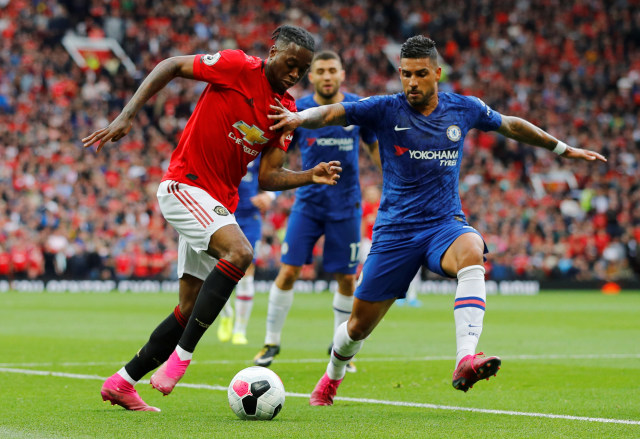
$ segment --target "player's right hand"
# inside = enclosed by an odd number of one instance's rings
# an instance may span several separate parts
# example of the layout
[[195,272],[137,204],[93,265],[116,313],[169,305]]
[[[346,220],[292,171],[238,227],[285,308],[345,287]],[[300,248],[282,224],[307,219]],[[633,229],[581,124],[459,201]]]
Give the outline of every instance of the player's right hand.
[[316,165],[312,170],[312,179],[313,183],[319,184],[336,185],[340,177],[339,173],[343,171],[342,170],[340,161],[333,161],[329,162],[322,162]]
[[122,113],[108,126],[98,130],[86,137],[82,139],[83,145],[85,148],[90,146],[96,142],[101,142],[98,144],[97,151],[99,152],[106,142],[110,141],[115,142],[119,140],[126,135],[131,130],[132,122],[130,119],[123,117]]
[[292,112],[282,105],[282,103],[277,99],[275,98],[277,105],[271,105],[270,108],[276,113],[267,115],[268,118],[277,121],[269,129],[272,131],[282,131],[280,142],[281,146],[285,146],[285,140],[292,132],[302,124],[302,119],[296,112]]

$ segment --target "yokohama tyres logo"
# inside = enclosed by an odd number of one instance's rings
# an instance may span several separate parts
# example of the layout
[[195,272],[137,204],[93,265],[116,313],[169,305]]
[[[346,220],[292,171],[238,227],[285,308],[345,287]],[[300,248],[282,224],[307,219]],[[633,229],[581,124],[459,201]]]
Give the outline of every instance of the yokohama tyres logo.
[[425,150],[427,151],[419,150],[412,150],[408,148],[404,148],[397,145],[394,145],[396,156],[401,156],[407,152],[408,152],[411,159],[422,160],[438,160],[440,166],[454,166],[457,164],[457,160],[459,156],[459,152],[457,149],[441,150]]

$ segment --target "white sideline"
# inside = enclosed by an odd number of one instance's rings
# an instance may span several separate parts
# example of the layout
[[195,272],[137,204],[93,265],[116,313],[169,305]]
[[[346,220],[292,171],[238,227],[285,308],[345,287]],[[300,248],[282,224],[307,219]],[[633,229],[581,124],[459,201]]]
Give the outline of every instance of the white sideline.
[[[510,361],[527,360],[533,360],[596,359],[640,359],[640,354],[614,354],[559,354],[537,355],[500,355],[501,359]],[[107,362],[34,362],[0,363],[0,367],[46,367],[55,366],[68,367],[79,366],[83,367],[100,366],[120,366],[126,363],[127,359],[117,362],[113,361]],[[364,362],[400,362],[423,361],[455,361],[455,356],[426,356],[422,357],[357,357],[357,361]],[[328,356],[324,358],[290,359],[278,358],[277,363],[288,364],[328,363]],[[236,360],[193,360],[191,364],[246,364],[247,360],[243,358]]]
[[[463,411],[468,412],[492,414],[557,419],[591,422],[636,425],[640,425],[640,421],[636,420],[631,420],[575,416],[530,412],[485,409],[465,407],[440,405],[424,403],[418,403],[361,398],[341,397],[338,396],[334,399],[338,400],[381,405],[414,407],[438,410]],[[0,367],[0,372],[42,376],[49,376],[78,379],[104,381],[108,377],[102,377],[97,375],[75,374],[60,372],[23,369]],[[222,386],[199,384],[180,383],[176,386],[188,388],[222,391],[227,391],[227,387]],[[286,392],[286,396],[293,397],[309,398],[310,394]],[[149,384],[148,380],[141,380],[140,383]]]

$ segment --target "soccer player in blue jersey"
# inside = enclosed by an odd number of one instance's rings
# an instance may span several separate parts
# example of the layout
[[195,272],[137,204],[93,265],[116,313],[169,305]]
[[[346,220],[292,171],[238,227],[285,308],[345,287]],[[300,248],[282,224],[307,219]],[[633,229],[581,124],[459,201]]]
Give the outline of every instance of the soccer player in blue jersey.
[[[300,147],[303,169],[309,168],[321,157],[330,157],[343,163],[340,183],[326,191],[308,187],[296,190],[296,198],[288,221],[286,234],[282,247],[281,267],[270,291],[264,348],[254,357],[254,364],[268,367],[280,350],[282,328],[294,298],[293,287],[300,274],[302,265],[312,263],[312,250],[319,238],[324,234],[323,267],[326,272],[334,273],[338,286],[333,298],[334,320],[334,329],[347,320],[351,312],[356,278],[355,274],[359,263],[360,227],[362,214],[359,178],[359,144],[362,137],[374,162],[380,167],[377,140],[372,132],[355,125],[343,126],[331,126],[313,130],[302,128],[295,131],[292,143]],[[339,91],[345,75],[339,56],[334,51],[322,51],[315,55],[308,76],[314,87],[315,92],[296,101],[297,109],[307,109],[340,102],[355,102],[361,98],[356,95]],[[349,361],[349,371],[355,371],[355,366]]]
[[276,192],[260,191],[258,180],[258,172],[260,161],[260,156],[247,165],[247,172],[242,179],[238,188],[239,201],[235,213],[236,221],[254,249],[254,260],[246,271],[244,276],[238,283],[235,289],[235,296],[234,307],[229,300],[221,312],[217,334],[219,341],[226,342],[231,340],[232,344],[239,345],[247,345],[246,331],[253,306],[253,298],[255,294],[254,278],[255,270],[255,259],[258,245],[262,237],[262,215],[271,205],[277,196]]
[[359,101],[312,108],[294,114],[281,106],[272,107],[278,114],[269,116],[277,122],[270,129],[283,129],[285,133],[301,126],[311,129],[329,125],[357,125],[373,129],[379,139],[383,176],[383,193],[374,229],[372,247],[363,269],[356,292],[351,317],[335,333],[332,355],[325,373],[316,386],[311,396],[310,405],[331,405],[345,374],[345,365],[361,348],[363,341],[373,330],[396,299],[404,297],[407,287],[422,264],[439,275],[458,278],[454,307],[457,348],[457,357],[452,383],[454,388],[465,391],[478,381],[496,374],[501,363],[499,357],[483,357],[476,349],[482,329],[486,300],[483,261],[487,249],[481,236],[467,221],[461,207],[458,189],[459,173],[465,135],[472,128],[488,131],[492,130],[517,141],[544,148],[565,158],[607,162],[599,153],[570,146],[523,119],[498,113],[476,97],[438,92],[438,81],[441,74],[434,41],[423,36],[410,37],[402,46],[399,71],[404,92],[395,95],[370,97]]

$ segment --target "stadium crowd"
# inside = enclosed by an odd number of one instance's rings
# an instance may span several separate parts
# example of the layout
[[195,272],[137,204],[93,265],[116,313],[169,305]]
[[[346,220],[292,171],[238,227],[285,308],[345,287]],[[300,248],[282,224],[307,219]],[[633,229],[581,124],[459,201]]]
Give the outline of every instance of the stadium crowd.
[[[234,47],[263,58],[268,53],[270,32],[285,21],[304,27],[316,35],[320,47],[338,51],[345,61],[347,90],[363,95],[401,92],[398,75],[393,65],[394,45],[415,34],[422,33],[437,41],[445,72],[441,90],[477,95],[500,113],[523,116],[568,143],[598,151],[610,160],[607,165],[565,161],[545,151],[521,145],[495,134],[472,131],[467,138],[462,166],[460,191],[469,222],[482,233],[490,250],[487,271],[489,279],[638,280],[640,273],[640,4],[636,1],[508,0],[504,1],[360,0],[353,2],[324,1],[116,0],[0,0],[0,278],[144,279],[175,276],[177,238],[159,213],[155,193],[171,152],[205,84],[176,79],[141,111],[129,136],[118,143],[108,145],[99,153],[83,149],[79,139],[113,119],[147,73],[162,59],[182,54],[209,53]],[[122,65],[102,64],[96,70],[79,68],[60,42],[64,34],[116,38],[138,70],[131,76]],[[282,194],[266,217],[264,236],[257,263],[259,277],[274,275],[279,263],[279,247],[294,192]],[[361,157],[362,188],[381,184],[381,177],[365,154]],[[296,98],[311,91],[307,82],[293,90]],[[299,154],[289,152],[290,167],[299,167]],[[304,277],[322,276],[315,267],[306,267]]]

